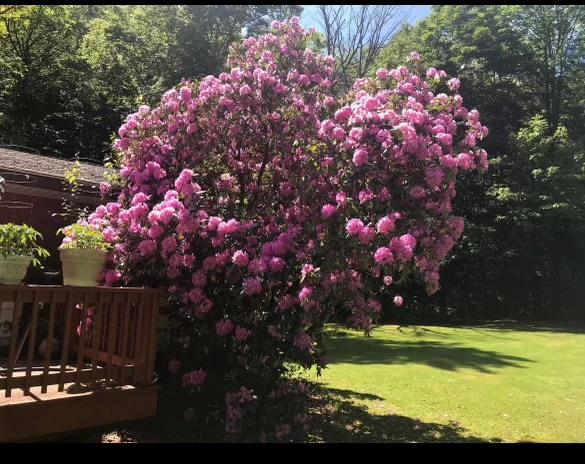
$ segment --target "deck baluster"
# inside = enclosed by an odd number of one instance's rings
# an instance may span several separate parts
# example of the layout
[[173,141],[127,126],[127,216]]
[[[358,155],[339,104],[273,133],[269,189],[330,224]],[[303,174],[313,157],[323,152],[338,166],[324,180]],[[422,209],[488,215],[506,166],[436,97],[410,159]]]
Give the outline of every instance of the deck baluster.
[[92,372],[91,380],[94,387],[97,385],[97,367],[98,355],[100,348],[102,328],[104,321],[104,317],[103,313],[104,309],[103,298],[103,293],[99,291],[98,295],[98,299],[95,312],[95,328],[93,338]]
[[10,343],[8,364],[5,394],[6,398],[11,396],[12,380],[14,368],[17,360],[16,357],[16,346],[20,324],[21,308],[21,294],[17,289],[15,292],[13,318],[11,328],[11,339]]
[[75,306],[75,301],[73,297],[74,293],[72,290],[69,294],[68,292],[66,307],[66,316],[65,323],[63,331],[63,339],[61,357],[60,374],[60,378],[58,386],[58,391],[60,392],[64,390],[66,368],[69,354],[69,350],[70,328],[73,310],[74,304]]
[[80,332],[78,341],[77,352],[76,374],[75,383],[79,384],[81,380],[81,371],[84,360],[85,344],[87,336],[87,323],[88,313],[89,299],[87,296],[87,292],[83,292],[82,297],[82,313],[80,323]]
[[110,319],[107,350],[106,379],[106,385],[111,385],[112,376],[113,368],[113,356],[115,348],[117,332],[118,316],[118,303],[119,305],[118,293],[113,293],[112,303],[110,309]]
[[143,331],[142,329],[145,316],[144,308],[145,304],[145,294],[141,293],[136,316],[135,331],[136,335],[135,339],[134,358],[134,368],[133,383],[141,383],[141,376],[143,352],[142,348],[143,336],[142,337]]
[[52,344],[54,332],[55,319],[56,307],[56,293],[53,291],[51,291],[48,328],[48,331],[46,347],[44,363],[43,375],[42,382],[41,393],[46,393],[48,384],[48,376],[50,361],[52,357],[53,346]]
[[38,292],[33,292],[33,302],[31,318],[32,316],[28,342],[26,366],[26,372],[23,391],[25,395],[30,395],[30,386],[32,367],[35,351],[38,320],[39,312],[39,297]]

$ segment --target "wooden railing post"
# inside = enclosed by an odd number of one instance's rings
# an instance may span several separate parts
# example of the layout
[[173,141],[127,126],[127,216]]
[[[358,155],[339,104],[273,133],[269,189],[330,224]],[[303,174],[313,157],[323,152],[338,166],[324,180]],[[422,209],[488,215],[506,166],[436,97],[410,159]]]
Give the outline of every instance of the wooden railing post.
[[129,323],[132,306],[131,295],[129,291],[126,295],[125,301],[123,307],[123,316],[124,314],[122,329],[121,343],[120,350],[121,362],[119,380],[122,385],[125,381],[125,373],[124,369],[127,363],[128,351]]
[[30,381],[32,370],[32,366],[36,344],[35,345],[38,320],[39,310],[39,303],[38,292],[34,291],[33,294],[33,300],[31,328],[29,335],[29,340],[27,352],[26,368],[26,372],[24,386],[24,394],[29,396],[30,390]]
[[89,300],[87,296],[87,292],[83,292],[82,297],[82,314],[80,324],[80,330],[77,349],[77,353],[76,374],[75,383],[78,384],[80,383],[81,375],[81,369],[82,367],[85,349],[85,345],[87,330],[87,324],[88,310]]
[[48,384],[48,375],[50,360],[52,358],[52,354],[53,348],[52,343],[54,332],[55,319],[56,305],[56,294],[53,290],[51,293],[50,302],[49,316],[48,331],[47,340],[44,363],[43,376],[42,382],[41,393],[46,393]]
[[102,326],[105,322],[104,313],[103,296],[103,292],[99,291],[98,294],[98,299],[94,316],[95,327],[93,335],[93,339],[92,368],[91,380],[94,387],[97,385],[97,378],[96,373],[97,369],[98,351],[99,351],[101,342]]
[[107,353],[106,376],[106,385],[111,385],[113,366],[113,356],[115,347],[117,332],[119,302],[118,293],[113,293],[112,298],[112,303],[110,307],[110,320],[108,337],[107,342]]
[[61,357],[60,374],[60,378],[58,386],[58,391],[60,392],[64,390],[65,377],[67,361],[68,361],[69,350],[70,328],[73,310],[75,303],[73,296],[73,290],[67,296],[65,323],[63,330],[63,339]]
[[145,318],[145,293],[142,291],[137,309],[135,328],[135,332],[136,334],[134,344],[134,371],[133,382],[140,385],[141,379],[141,374],[143,354],[143,322]]
[[10,398],[11,394],[11,386],[13,373],[16,362],[16,346],[20,324],[21,308],[21,294],[17,289],[15,292],[13,318],[11,326],[11,336],[9,352],[9,356],[7,374],[5,396]]
[[156,342],[158,315],[159,301],[159,297],[158,293],[153,293],[152,297],[151,316],[151,322],[149,338],[149,344],[146,379],[147,383],[152,384],[155,365],[156,355]]

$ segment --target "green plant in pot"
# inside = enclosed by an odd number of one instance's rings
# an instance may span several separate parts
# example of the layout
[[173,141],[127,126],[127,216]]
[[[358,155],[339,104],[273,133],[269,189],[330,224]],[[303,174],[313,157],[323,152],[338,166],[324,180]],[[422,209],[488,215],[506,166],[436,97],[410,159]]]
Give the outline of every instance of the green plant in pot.
[[111,247],[105,240],[101,232],[89,225],[77,223],[61,229],[57,232],[65,236],[60,247],[60,255],[63,271],[63,285],[90,287],[95,286],[99,283],[100,275],[105,263],[107,253]]
[[10,223],[0,225],[0,283],[5,284],[20,284],[26,275],[28,268],[32,261],[33,266],[40,266],[40,259],[49,256],[49,252],[37,244],[38,240],[42,239],[42,235],[35,229],[25,224],[19,225]]

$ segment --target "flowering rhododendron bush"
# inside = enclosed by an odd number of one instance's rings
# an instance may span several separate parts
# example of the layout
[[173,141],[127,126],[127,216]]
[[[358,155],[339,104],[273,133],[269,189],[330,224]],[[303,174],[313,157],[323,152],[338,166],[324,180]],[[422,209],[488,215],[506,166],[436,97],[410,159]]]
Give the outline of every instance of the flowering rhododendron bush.
[[[116,200],[99,207],[88,219],[114,247],[104,279],[108,285],[162,285],[168,292],[168,311],[175,331],[164,365],[169,394],[181,408],[182,421],[221,419],[228,433],[238,433],[250,426],[261,432],[261,439],[289,439],[308,420],[296,398],[305,388],[287,377],[291,365],[322,367],[326,364],[322,342],[324,324],[335,314],[349,314],[348,324],[369,331],[381,312],[380,296],[388,292],[399,306],[404,300],[393,292],[393,281],[413,273],[422,277],[430,294],[439,289],[439,265],[462,233],[463,220],[451,213],[457,172],[488,168],[487,154],[475,144],[488,133],[475,110],[467,111],[458,92],[459,81],[436,69],[420,70],[417,53],[410,54],[412,69],[379,70],[375,79],[360,79],[342,99],[332,94],[334,59],[307,49],[312,35],[301,28],[297,17],[287,22],[274,22],[272,34],[247,39],[233,48],[228,61],[229,71],[168,91],[154,110],[143,106],[122,125],[115,146],[121,157],[122,190]],[[101,187],[107,197],[109,184]]]

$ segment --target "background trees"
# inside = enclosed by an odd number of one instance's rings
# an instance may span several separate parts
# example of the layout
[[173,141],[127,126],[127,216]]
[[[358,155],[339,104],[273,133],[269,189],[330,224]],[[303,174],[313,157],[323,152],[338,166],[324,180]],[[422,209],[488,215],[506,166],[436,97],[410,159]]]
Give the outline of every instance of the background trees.
[[581,283],[585,276],[583,262],[585,241],[583,207],[585,180],[583,117],[585,90],[582,83],[585,69],[583,50],[583,6],[436,6],[429,17],[414,27],[406,26],[381,53],[378,66],[397,66],[410,49],[419,51],[428,65],[445,68],[448,73],[460,76],[465,104],[478,109],[491,132],[484,145],[492,157],[491,168],[481,182],[459,179],[456,210],[466,218],[465,236],[446,264],[442,280],[444,290],[433,302],[421,297],[421,312],[433,307],[441,313],[454,312],[458,315],[488,316],[521,315],[585,318],[585,295]]
[[386,46],[405,20],[405,16],[398,7],[390,5],[359,5],[355,6],[335,5],[319,5],[318,20],[324,35],[324,46],[326,53],[336,58],[337,89],[341,91],[346,91],[356,79],[364,77],[373,67],[382,49]]
[[[466,106],[478,108],[491,134],[481,143],[491,156],[491,169],[480,179],[458,178],[455,211],[466,218],[465,236],[446,260],[442,277],[443,290],[430,299],[409,285],[418,313],[465,316],[541,315],[585,317],[584,249],[585,64],[584,7],[577,5],[489,6],[435,6],[430,16],[414,26],[407,25],[394,7],[359,5],[350,9],[327,5],[321,8],[322,40],[313,46],[337,57],[337,88],[342,89],[357,76],[372,75],[378,67],[397,67],[413,49],[421,53],[424,65],[437,67],[459,77]],[[284,19],[303,11],[298,5],[20,6],[0,6],[0,143],[20,143],[63,158],[77,156],[101,160],[110,155],[112,139],[124,118],[141,104],[156,105],[162,92],[186,78],[197,80],[222,71],[230,45],[244,34],[255,36],[267,31],[272,19]]]
[[220,71],[224,65],[230,44],[241,37],[243,31],[252,36],[266,30],[272,20],[301,13],[301,6],[265,5],[147,5],[17,6],[6,5],[0,11],[0,142],[31,146],[43,152],[69,158],[76,156],[101,160],[109,155],[113,135],[127,115],[141,104],[152,104],[158,101],[162,92],[185,78],[197,79]]

